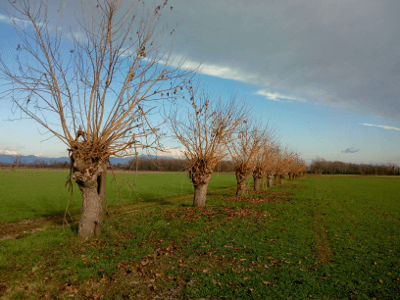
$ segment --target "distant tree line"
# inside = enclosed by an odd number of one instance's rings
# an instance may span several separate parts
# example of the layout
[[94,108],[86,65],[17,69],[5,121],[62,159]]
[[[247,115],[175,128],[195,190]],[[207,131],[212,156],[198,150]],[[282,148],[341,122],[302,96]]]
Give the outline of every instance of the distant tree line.
[[[122,170],[155,171],[171,172],[188,171],[186,162],[182,159],[166,158],[139,157],[131,159],[127,164],[112,164],[113,168]],[[42,168],[53,169],[70,169],[70,162],[62,162],[51,160],[48,162],[38,159],[32,163],[28,163],[18,157],[13,163],[0,163],[0,167],[18,167],[33,168],[38,169]],[[216,165],[214,171],[217,172],[234,172],[234,167],[232,161],[227,160],[223,160]]]
[[400,175],[400,169],[398,165],[392,164],[379,165],[347,163],[338,161],[327,161],[322,158],[318,158],[313,160],[309,168],[309,172],[317,174],[346,174],[369,175]]
[[[116,164],[115,168],[125,170],[152,171],[172,171],[176,172],[183,171],[188,171],[187,162],[183,159],[154,158],[149,158],[142,157],[138,158],[134,158],[127,163],[129,164]],[[217,172],[234,172],[234,166],[232,162],[225,159],[215,166],[214,171]]]
[[32,163],[27,163],[26,161],[19,159],[21,158],[17,158],[11,163],[0,163],[0,167],[4,168],[5,167],[10,167],[13,169],[16,167],[21,168],[19,167],[26,168],[35,168],[60,169],[65,169],[70,168],[70,162],[62,162],[50,160],[50,162],[49,163],[44,160],[36,160]]

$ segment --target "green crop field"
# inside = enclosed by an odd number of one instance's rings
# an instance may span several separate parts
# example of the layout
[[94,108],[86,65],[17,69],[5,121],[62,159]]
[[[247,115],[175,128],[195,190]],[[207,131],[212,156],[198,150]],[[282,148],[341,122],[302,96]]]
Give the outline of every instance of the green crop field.
[[[70,197],[70,193],[65,185],[69,173],[61,171],[31,170],[30,169],[13,171],[0,171],[0,191],[1,195],[0,208],[0,221],[14,221],[18,220],[64,213]],[[121,194],[121,200],[118,196],[117,186],[113,178],[112,173],[108,173],[107,191],[106,194],[108,204],[113,204],[128,201],[134,202],[145,201],[155,201],[166,195],[175,195],[187,194],[193,192],[193,187],[187,173],[154,173],[150,174],[144,173],[131,174],[123,173],[118,175],[134,186],[133,192],[126,183],[121,178],[117,176]],[[235,185],[235,175],[214,174],[209,186],[209,190]],[[74,183],[74,191],[69,208],[70,211],[75,211],[81,209],[81,195],[77,185]]]
[[[81,239],[77,234],[76,226],[49,229],[0,242],[0,295],[7,299],[277,299],[400,299],[400,177],[312,176],[286,182],[284,186],[271,188],[261,193],[250,193],[241,198],[235,197],[234,176],[214,178],[213,189],[208,192],[206,209],[190,208],[190,188],[183,174],[143,174],[142,180],[154,188],[155,194],[146,194],[146,188],[140,196],[161,200],[148,202],[146,208],[126,211],[103,223],[103,235],[97,238]],[[65,192],[61,187],[54,187],[53,197]],[[53,176],[62,184],[66,174],[56,175],[40,175]],[[36,180],[43,190],[47,183],[42,180]],[[173,176],[182,176],[182,181],[172,182]],[[14,188],[18,190],[18,179],[12,179]],[[37,196],[40,187],[30,194]]]

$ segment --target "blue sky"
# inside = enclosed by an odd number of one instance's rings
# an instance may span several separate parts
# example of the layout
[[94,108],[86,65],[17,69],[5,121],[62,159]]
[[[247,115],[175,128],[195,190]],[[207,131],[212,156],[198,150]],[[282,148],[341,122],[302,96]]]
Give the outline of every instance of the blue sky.
[[[227,99],[234,93],[251,107],[254,118],[275,129],[277,138],[281,144],[296,150],[308,164],[316,157],[358,163],[395,163],[400,165],[400,70],[400,23],[396,13],[400,7],[397,1],[324,1],[317,5],[314,1],[301,1],[272,2],[267,5],[262,1],[251,1],[252,5],[245,5],[243,1],[176,1],[169,2],[173,9],[166,18],[176,30],[173,52],[175,56],[185,56],[189,65],[203,64],[199,75],[202,83],[209,91]],[[32,120],[7,121],[20,118],[19,111],[12,115],[12,104],[5,98],[0,100],[0,152],[57,157],[66,155],[66,146],[55,138],[43,141],[50,136]],[[0,54],[3,60],[13,59],[18,42],[4,11],[0,11]],[[178,143],[165,139],[164,147],[179,147]],[[72,7],[65,11],[73,19]]]

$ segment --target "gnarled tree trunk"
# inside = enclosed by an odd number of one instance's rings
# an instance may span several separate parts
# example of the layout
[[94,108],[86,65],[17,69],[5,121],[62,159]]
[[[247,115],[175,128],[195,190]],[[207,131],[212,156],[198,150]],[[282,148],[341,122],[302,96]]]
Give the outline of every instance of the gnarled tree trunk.
[[280,184],[283,184],[284,182],[285,175],[281,175],[279,176],[280,178]]
[[196,167],[198,168],[192,167],[189,172],[189,176],[190,176],[195,188],[194,195],[193,206],[196,207],[204,207],[205,205],[207,192],[207,188],[210,180],[211,180],[212,174],[206,166],[202,162],[202,168]]
[[253,175],[254,183],[254,190],[256,191],[260,191],[261,184],[262,178],[263,177],[260,177]]
[[[193,205],[195,207],[203,207],[205,206],[207,191],[209,180],[208,182],[204,184],[200,184],[196,186],[195,187]],[[211,176],[210,177],[211,179]]]
[[268,187],[273,187],[274,185],[273,179],[273,175],[269,175],[267,176],[268,180]]
[[75,158],[72,154],[73,166],[73,178],[77,183],[82,195],[82,212],[78,232],[83,237],[89,237],[101,234],[101,228],[104,214],[103,210],[105,198],[107,165],[105,161],[99,163],[93,162],[90,164],[78,158]]
[[236,175],[237,183],[237,190],[236,195],[240,196],[244,194],[245,192],[246,182],[247,176],[244,174],[240,172],[236,172],[235,175]]
[[275,174],[274,178],[275,176],[275,185],[277,185],[277,186],[281,184],[281,176],[279,174]]
[[256,191],[260,191],[261,187],[261,186],[263,175],[262,171],[260,167],[256,167],[253,172],[254,186],[254,190]]

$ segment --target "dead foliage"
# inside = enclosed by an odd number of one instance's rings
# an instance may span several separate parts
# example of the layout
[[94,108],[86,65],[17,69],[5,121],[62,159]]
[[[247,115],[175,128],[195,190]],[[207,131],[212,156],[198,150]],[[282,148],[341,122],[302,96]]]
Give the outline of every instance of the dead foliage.
[[[252,217],[257,218],[262,218],[271,216],[267,212],[263,211],[256,211],[253,207],[247,206],[242,208],[238,208],[226,207],[222,206],[217,208],[193,208],[165,210],[157,213],[165,214],[168,219],[174,219],[179,218],[189,222],[193,222],[205,218],[210,219],[214,219],[215,215],[223,215],[221,222],[224,222],[240,218]],[[232,196],[239,199],[243,200],[244,199],[237,196]]]
[[270,197],[255,197],[251,196],[243,197],[235,196],[231,196],[223,199],[224,201],[239,202],[243,202],[245,201],[253,204],[268,203],[279,201],[282,199]]

